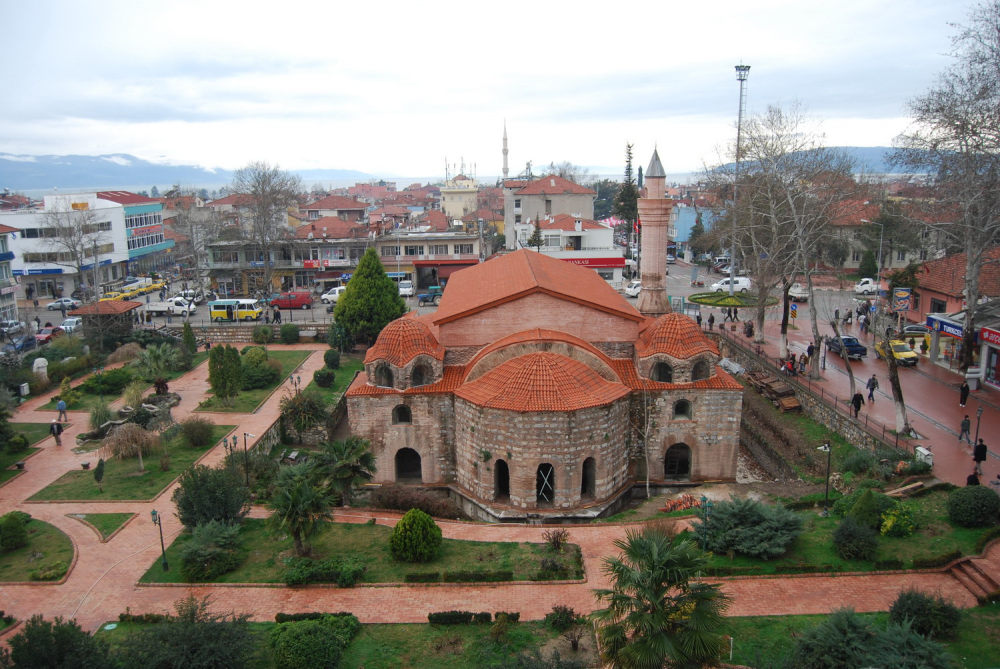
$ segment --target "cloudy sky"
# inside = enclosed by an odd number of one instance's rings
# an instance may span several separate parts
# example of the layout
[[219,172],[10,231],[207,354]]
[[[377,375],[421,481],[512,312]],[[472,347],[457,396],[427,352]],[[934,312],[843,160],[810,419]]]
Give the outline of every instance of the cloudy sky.
[[479,176],[500,174],[502,126],[506,120],[513,175],[530,159],[537,167],[553,161],[620,170],[626,142],[634,142],[637,163],[645,165],[655,143],[669,172],[688,171],[715,160],[720,148],[733,137],[739,92],[733,65],[749,63],[748,113],[799,100],[820,120],[830,145],[885,146],[906,126],[906,100],[925,90],[948,63],[950,23],[963,21],[971,2],[930,0],[784,0],[673,2],[435,2],[310,2],[90,0],[0,0],[4,33],[0,48],[6,79],[0,102],[0,152],[19,154],[130,154],[157,162],[236,168],[251,160],[267,160],[288,169],[327,168],[355,169],[377,175],[443,175],[445,162],[475,164]]

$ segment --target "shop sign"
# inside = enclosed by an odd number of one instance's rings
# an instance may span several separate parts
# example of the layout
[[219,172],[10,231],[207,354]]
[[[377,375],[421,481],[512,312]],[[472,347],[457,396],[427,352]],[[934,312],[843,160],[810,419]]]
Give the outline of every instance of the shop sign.
[[980,331],[980,339],[988,343],[998,346],[1000,346],[1000,332],[989,328],[983,327]]
[[592,267],[625,267],[625,257],[612,257],[610,258],[562,258],[562,260],[578,265]]
[[892,312],[904,312],[910,310],[911,298],[911,288],[894,288],[893,293]]
[[303,267],[307,269],[318,269],[321,265],[321,260],[303,260]]
[[960,339],[962,339],[964,330],[962,326],[943,321],[931,316],[929,316],[925,324],[932,329],[938,331],[942,334]]
[[324,267],[342,267],[349,266],[349,259],[326,259],[322,261]]

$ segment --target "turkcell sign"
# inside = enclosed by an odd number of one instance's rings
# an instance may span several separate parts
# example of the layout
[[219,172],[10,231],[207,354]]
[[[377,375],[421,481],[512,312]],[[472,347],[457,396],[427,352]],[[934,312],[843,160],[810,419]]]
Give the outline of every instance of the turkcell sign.
[[943,321],[929,315],[925,324],[932,329],[949,336],[961,339],[963,336],[964,330],[962,326]]

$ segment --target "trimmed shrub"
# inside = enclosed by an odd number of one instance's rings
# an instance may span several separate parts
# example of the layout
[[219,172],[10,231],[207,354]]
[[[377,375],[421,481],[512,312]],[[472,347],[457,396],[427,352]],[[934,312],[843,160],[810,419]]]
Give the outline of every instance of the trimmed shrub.
[[333,386],[335,379],[335,372],[331,369],[323,368],[314,372],[313,380],[315,381],[316,385],[322,388],[329,388]]
[[906,537],[911,535],[915,531],[916,527],[915,515],[912,507],[904,503],[899,503],[892,509],[884,514],[881,519],[881,534],[886,536],[895,537]]
[[444,572],[443,577],[443,582],[504,582],[513,580],[513,571],[456,571],[454,572]]
[[9,512],[0,518],[0,551],[12,551],[27,545],[28,544],[27,521],[15,512]]
[[185,543],[180,553],[181,573],[187,582],[207,581],[234,570],[241,564],[244,558],[241,539],[238,526],[230,526],[218,521],[211,521],[205,524],[194,527],[191,539]]
[[428,619],[430,624],[446,625],[463,624],[468,624],[472,622],[474,614],[467,611],[447,611],[445,612],[436,612],[428,614]]
[[144,429],[148,428],[150,422],[153,418],[153,414],[147,409],[140,407],[133,412],[129,418],[132,423],[134,423]]
[[775,573],[831,573],[843,571],[842,565],[801,563],[787,564],[779,563],[775,565]]
[[422,583],[439,582],[441,579],[441,572],[427,572],[425,573],[412,573],[404,575],[404,582],[409,583]]
[[242,363],[245,369],[248,366],[261,366],[265,365],[269,357],[263,348],[256,346],[244,348],[242,356]]
[[965,527],[988,527],[996,524],[1000,513],[1000,495],[986,486],[972,486],[954,490],[949,496],[947,506],[949,518],[956,524]]
[[311,583],[335,583],[341,588],[352,587],[359,580],[368,567],[359,558],[334,556],[336,557],[315,561],[308,558],[302,558],[289,561],[290,568],[282,574],[283,581],[290,586],[305,585]]
[[451,500],[420,489],[394,484],[382,485],[371,493],[369,499],[369,505],[374,508],[401,511],[405,512],[411,509],[418,509],[433,517],[453,519],[463,517],[462,513]]
[[324,352],[324,362],[327,368],[337,370],[340,366],[340,352],[335,349],[331,349]]
[[352,613],[346,612],[331,613],[317,612],[306,612],[304,613],[296,613],[292,614],[278,613],[275,616],[275,622],[280,623],[291,622],[295,622],[303,620],[319,620],[329,616],[335,617],[348,616],[354,617]]
[[280,329],[280,339],[283,344],[296,344],[299,340],[299,326],[293,323],[284,323]]
[[989,542],[1000,537],[1000,527],[993,527],[983,532],[976,543],[975,550],[976,554],[981,554]]
[[241,389],[245,391],[262,388],[264,388],[278,381],[280,377],[280,370],[276,370],[268,364],[258,366],[242,364],[242,382]]
[[410,509],[397,523],[389,539],[390,552],[395,560],[407,562],[426,562],[435,558],[439,552],[442,541],[442,533],[440,529],[429,515],[418,509]]
[[914,631],[929,638],[942,637],[951,637],[956,632],[961,621],[961,611],[954,605],[946,601],[939,595],[931,595],[908,587],[900,593],[889,609],[889,621],[900,625],[908,621]]
[[784,554],[791,543],[802,533],[802,519],[794,513],[780,505],[774,506],[749,499],[739,499],[734,497],[729,500],[716,503],[707,522],[695,521],[694,532],[699,541],[707,537],[707,549],[718,554],[735,553],[767,560]]
[[902,560],[893,558],[878,560],[874,561],[874,569],[878,571],[881,570],[901,570],[904,568],[904,564]]
[[324,624],[322,620],[306,620],[302,621],[278,624],[271,632],[270,643],[274,665],[279,669],[334,669],[338,666],[345,645],[332,627]]
[[564,632],[575,624],[578,617],[572,607],[561,605],[557,605],[553,607],[551,612],[545,615],[543,622],[551,628],[559,632]]
[[7,441],[6,450],[10,453],[15,454],[27,450],[30,444],[28,438],[23,434],[17,433]]
[[264,347],[256,345],[248,345],[239,350],[240,356],[244,356],[250,351],[256,349],[264,351]]
[[134,379],[135,375],[129,366],[107,370],[99,374],[93,374],[76,388],[82,392],[93,395],[103,394],[113,396],[121,394],[126,386]]
[[33,581],[55,581],[60,579],[68,572],[68,563],[64,561],[56,561],[56,562],[39,565],[39,567],[29,572],[29,578]]
[[274,338],[273,328],[267,325],[258,325],[253,328],[251,336],[252,341],[258,344],[266,344],[272,342]]
[[494,619],[496,620],[500,618],[500,616],[506,616],[508,622],[513,623],[519,622],[520,616],[520,612],[507,612],[499,611],[494,614]]
[[208,446],[213,442],[214,424],[209,420],[204,418],[194,417],[189,417],[180,423],[180,428],[186,441],[191,447],[198,448],[203,448]]
[[864,490],[847,515],[853,518],[859,523],[877,530],[880,528],[881,516],[873,490],[869,488]]
[[961,558],[963,555],[961,550],[956,549],[950,552],[926,558],[914,558],[912,562],[914,569],[933,569],[945,566],[950,563]]
[[860,523],[851,515],[843,519],[833,533],[833,542],[835,550],[839,557],[846,560],[874,560],[878,547],[878,534],[874,528]]
[[175,503],[177,516],[188,529],[214,521],[220,521],[228,525],[239,525],[250,511],[250,494],[244,483],[244,477],[231,468],[212,468],[202,465],[197,465],[181,473],[178,487],[174,492],[171,499]]
[[[833,505],[832,509],[834,514],[841,517],[847,516],[864,492],[870,488],[867,487],[859,487],[859,489],[837,500]],[[887,496],[880,492],[872,490],[880,517],[890,510],[897,504],[897,500]]]

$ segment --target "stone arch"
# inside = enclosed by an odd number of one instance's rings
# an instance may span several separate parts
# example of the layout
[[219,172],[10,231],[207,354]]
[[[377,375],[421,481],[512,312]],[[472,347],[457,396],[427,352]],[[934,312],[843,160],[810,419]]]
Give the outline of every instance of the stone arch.
[[397,405],[392,412],[392,423],[397,425],[402,424],[412,424],[412,413],[410,407],[403,405]]
[[550,506],[554,503],[555,497],[555,470],[552,464],[548,463],[541,463],[536,470],[536,503],[540,506]]
[[711,366],[707,360],[698,360],[693,366],[692,370],[691,381],[697,381],[707,379],[711,377]]
[[673,420],[689,420],[693,419],[693,411],[691,402],[687,400],[678,400],[673,407]]
[[509,501],[510,497],[510,474],[507,462],[501,459],[496,461],[494,467],[494,501]]
[[388,364],[383,362],[377,365],[374,372],[374,382],[376,386],[390,388],[394,387],[394,377],[392,369]]
[[690,447],[683,443],[671,445],[667,450],[664,459],[664,478],[670,480],[690,480],[691,464],[691,451]]
[[396,452],[395,459],[396,481],[402,483],[422,483],[422,465],[420,453],[411,448],[401,448]]
[[592,457],[587,457],[582,464],[581,477],[581,499],[594,499],[596,490],[596,460]]
[[672,383],[673,381],[673,368],[669,363],[662,361],[658,361],[653,366],[650,372],[650,379],[657,382]]
[[434,370],[424,362],[419,362],[412,368],[410,387],[419,387],[433,383],[435,375]]

